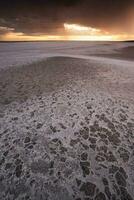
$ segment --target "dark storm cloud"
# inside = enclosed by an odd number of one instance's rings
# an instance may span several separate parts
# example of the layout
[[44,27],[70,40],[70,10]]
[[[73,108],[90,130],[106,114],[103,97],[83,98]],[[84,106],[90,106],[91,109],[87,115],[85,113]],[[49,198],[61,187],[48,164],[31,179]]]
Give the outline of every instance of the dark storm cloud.
[[37,34],[41,33],[46,34],[56,33],[62,26],[64,22],[73,23],[80,23],[84,25],[90,26],[110,29],[111,26],[114,26],[114,24],[122,23],[124,21],[129,10],[129,8],[134,8],[134,0],[25,0],[21,1],[17,0],[5,0],[0,2],[0,26],[8,27],[13,28],[18,32],[22,32],[26,34]]

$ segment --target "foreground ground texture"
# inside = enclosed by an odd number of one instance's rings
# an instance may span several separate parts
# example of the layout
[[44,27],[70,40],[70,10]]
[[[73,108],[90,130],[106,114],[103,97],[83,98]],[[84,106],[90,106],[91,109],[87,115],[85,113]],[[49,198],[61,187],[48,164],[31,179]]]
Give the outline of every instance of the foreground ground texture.
[[[133,53],[134,48],[132,43],[65,43],[29,43],[7,44],[9,43],[0,45],[0,112],[0,199],[3,200],[133,200],[134,194],[134,62]],[[24,63],[29,61],[31,64]]]

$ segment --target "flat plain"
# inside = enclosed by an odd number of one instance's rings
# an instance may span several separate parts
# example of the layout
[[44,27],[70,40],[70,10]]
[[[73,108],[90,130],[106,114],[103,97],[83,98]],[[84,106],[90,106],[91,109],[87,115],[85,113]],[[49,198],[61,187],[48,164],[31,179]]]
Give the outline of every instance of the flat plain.
[[57,42],[22,42],[20,43],[0,43],[0,199],[3,200],[133,200],[134,192],[134,87],[134,42]]

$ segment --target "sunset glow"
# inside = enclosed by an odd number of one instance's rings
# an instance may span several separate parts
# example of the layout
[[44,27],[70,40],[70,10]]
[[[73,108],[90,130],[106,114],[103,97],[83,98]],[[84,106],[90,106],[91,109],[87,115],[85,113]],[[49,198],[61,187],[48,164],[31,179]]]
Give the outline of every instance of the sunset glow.
[[[74,24],[64,23],[62,28],[61,29],[62,31],[54,35],[55,34],[49,34],[51,35],[45,34],[37,34],[35,35],[25,34],[21,32],[15,32],[14,28],[10,27],[11,28],[5,27],[0,27],[0,30],[6,33],[0,39],[3,41],[41,41],[43,40],[48,41],[46,40],[51,41],[56,40],[56,41],[60,40],[75,41],[116,41],[132,39],[134,38],[134,35],[132,34],[127,34],[123,33],[121,34],[109,33],[108,31],[97,28],[89,27],[77,24]],[[62,34],[60,33],[63,32]]]

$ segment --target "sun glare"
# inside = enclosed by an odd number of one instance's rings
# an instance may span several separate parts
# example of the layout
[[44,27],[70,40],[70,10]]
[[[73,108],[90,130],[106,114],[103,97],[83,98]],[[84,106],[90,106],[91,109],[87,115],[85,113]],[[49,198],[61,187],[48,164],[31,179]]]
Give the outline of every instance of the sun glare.
[[108,31],[86,26],[84,26],[77,24],[72,24],[64,23],[64,28],[65,30],[68,35],[68,39],[70,40],[74,40],[91,41],[112,41],[127,40],[129,38],[133,38],[134,36],[134,35],[122,34],[113,34],[108,32]]

